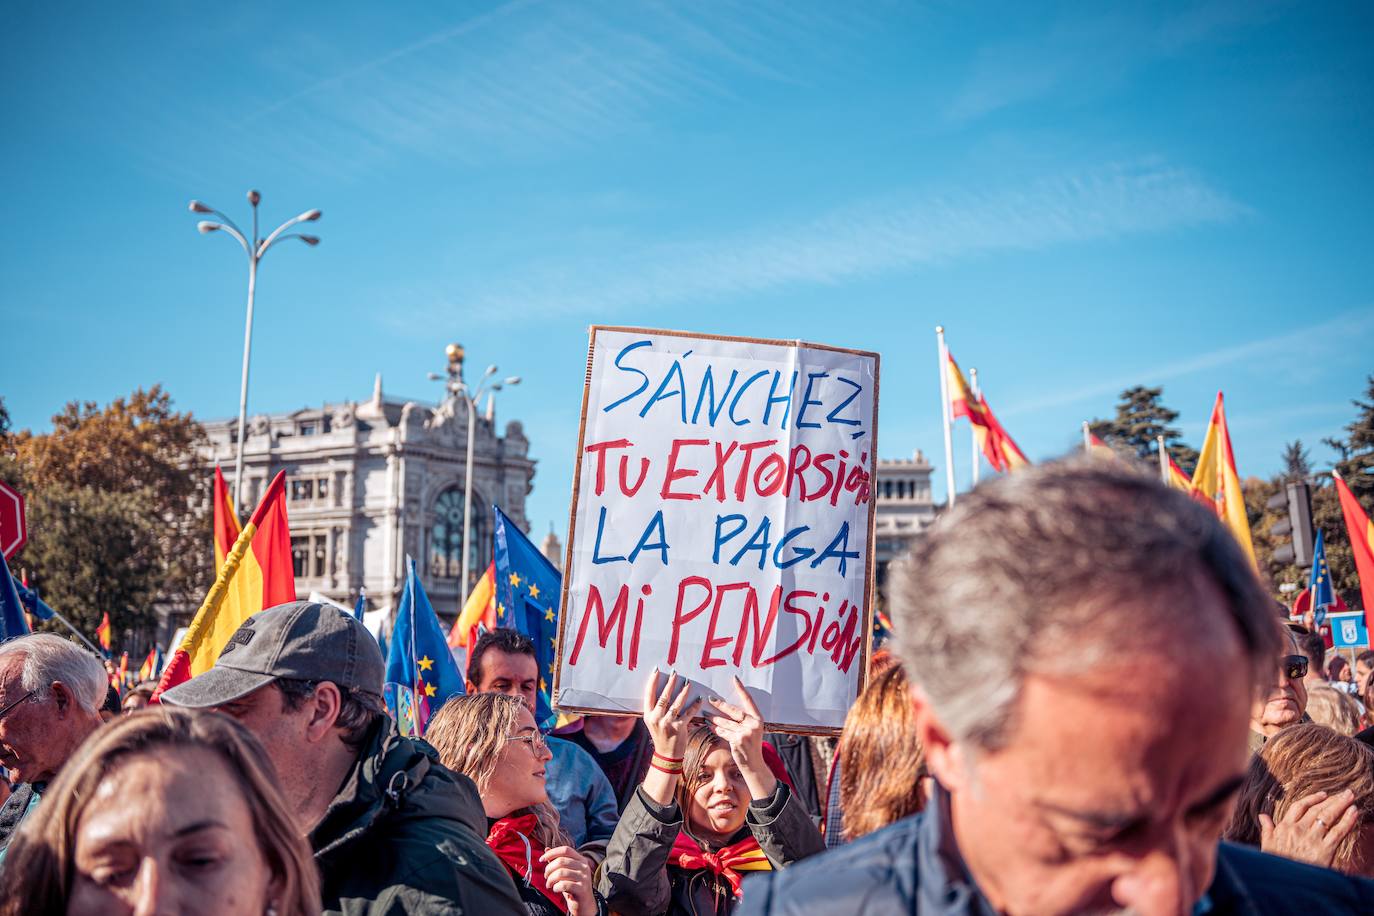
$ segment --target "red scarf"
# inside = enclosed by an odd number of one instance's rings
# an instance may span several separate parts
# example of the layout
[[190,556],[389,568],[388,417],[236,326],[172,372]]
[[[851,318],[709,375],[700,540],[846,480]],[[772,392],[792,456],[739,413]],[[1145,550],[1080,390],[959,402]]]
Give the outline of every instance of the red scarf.
[[568,908],[563,894],[552,891],[546,883],[543,864],[539,860],[545,849],[544,845],[533,835],[538,821],[533,813],[519,816],[501,818],[492,825],[486,843],[511,872],[523,880],[527,887],[534,887],[563,913],[568,913]]
[[680,832],[673,845],[669,859],[670,863],[685,870],[695,870],[704,869],[728,881],[736,897],[740,896],[741,871],[753,871],[772,870],[771,864],[752,835],[736,843],[712,852],[704,851],[699,844],[684,832]]

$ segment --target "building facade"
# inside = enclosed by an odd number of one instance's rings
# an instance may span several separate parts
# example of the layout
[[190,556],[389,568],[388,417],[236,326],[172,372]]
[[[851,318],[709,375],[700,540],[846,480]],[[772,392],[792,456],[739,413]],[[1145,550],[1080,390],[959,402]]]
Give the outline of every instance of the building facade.
[[[248,420],[244,460],[245,506],[255,506],[275,473],[285,470],[293,562],[298,597],[317,592],[351,607],[361,587],[367,590],[369,610],[396,606],[406,575],[406,556],[413,557],[430,601],[443,618],[456,616],[464,573],[472,584],[492,560],[492,504],[528,532],[525,506],[536,470],[521,423],[512,419],[499,434],[493,413],[475,415],[469,548],[465,563],[462,548],[469,410],[463,395],[454,389],[455,369],[451,358],[449,396],[437,405],[386,397],[379,374],[371,399],[327,404],[290,413],[252,416]],[[238,420],[232,418],[204,423],[210,441],[204,454],[208,464],[220,464],[232,493]],[[461,380],[461,349],[456,374]]]
[[931,494],[932,466],[920,450],[916,450],[910,459],[879,459],[876,472],[875,549],[877,591],[884,599],[888,567],[892,561],[902,556],[936,519],[938,513]]

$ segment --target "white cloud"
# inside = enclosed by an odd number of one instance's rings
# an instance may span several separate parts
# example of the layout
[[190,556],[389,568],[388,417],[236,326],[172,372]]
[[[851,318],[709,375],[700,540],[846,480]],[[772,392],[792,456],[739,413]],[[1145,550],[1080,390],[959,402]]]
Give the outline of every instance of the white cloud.
[[1187,171],[1151,163],[1114,166],[1041,180],[1024,187],[954,191],[923,197],[888,198],[823,214],[807,222],[719,236],[688,243],[647,245],[637,250],[618,250],[599,260],[583,256],[576,261],[521,265],[517,275],[508,275],[451,291],[437,307],[449,315],[460,301],[464,313],[504,323],[544,316],[593,312],[604,317],[623,311],[711,301],[798,285],[831,284],[876,274],[1010,250],[1030,250],[1226,221],[1248,212],[1243,206]]

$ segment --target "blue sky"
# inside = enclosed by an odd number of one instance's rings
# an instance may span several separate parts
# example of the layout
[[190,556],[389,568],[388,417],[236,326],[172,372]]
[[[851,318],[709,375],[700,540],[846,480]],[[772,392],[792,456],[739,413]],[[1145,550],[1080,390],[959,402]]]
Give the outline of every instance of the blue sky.
[[[269,225],[310,207],[323,208],[320,248],[274,248],[260,272],[250,412],[368,397],[376,371],[392,393],[433,399],[444,343],[461,340],[473,362],[525,377],[497,403],[501,419],[522,418],[540,464],[529,514],[536,532],[565,526],[588,324],[627,324],[811,340],[883,353],[880,453],[894,458],[921,447],[943,473],[934,325],[945,324],[954,356],[979,370],[990,403],[1033,460],[1072,447],[1083,419],[1111,414],[1117,391],[1136,383],[1160,385],[1196,447],[1217,389],[1224,389],[1241,474],[1274,473],[1284,442],[1300,437],[1322,464],[1331,454],[1319,441],[1352,419],[1374,347],[1374,13],[1366,3],[1044,4],[511,2],[453,4],[10,4],[0,60],[6,127],[0,140],[6,218],[0,222],[0,390],[17,426],[41,428],[68,398],[103,400],[158,381],[199,417],[236,413],[246,265],[231,239],[198,235],[185,203],[194,197],[246,218],[245,190],[259,187]],[[958,430],[956,467],[967,486],[968,432]]]

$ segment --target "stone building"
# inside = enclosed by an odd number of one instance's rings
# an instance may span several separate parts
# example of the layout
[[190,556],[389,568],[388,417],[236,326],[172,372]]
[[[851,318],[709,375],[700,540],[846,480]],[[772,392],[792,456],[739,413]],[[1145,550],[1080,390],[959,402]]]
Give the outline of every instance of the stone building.
[[914,541],[935,521],[937,510],[932,498],[930,481],[933,468],[919,449],[910,459],[879,459],[876,474],[875,549],[877,588],[880,595],[884,593],[888,564],[906,552]]
[[[315,591],[350,607],[365,586],[370,610],[396,605],[405,579],[405,556],[413,556],[430,600],[442,618],[455,616],[460,598],[465,468],[469,412],[461,388],[462,350],[450,348],[448,397],[437,405],[385,396],[379,374],[370,400],[333,403],[286,413],[249,417],[245,449],[245,506],[255,506],[273,475],[285,469],[295,579],[300,598]],[[528,532],[525,506],[536,468],[520,421],[511,420],[499,434],[489,405],[487,416],[476,414],[468,574],[473,583],[492,560],[492,504],[498,504],[511,519]],[[238,420],[232,418],[204,423],[210,441],[204,455],[208,464],[219,463],[232,490]]]

